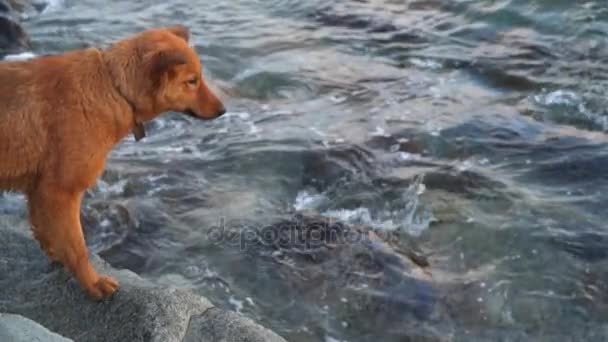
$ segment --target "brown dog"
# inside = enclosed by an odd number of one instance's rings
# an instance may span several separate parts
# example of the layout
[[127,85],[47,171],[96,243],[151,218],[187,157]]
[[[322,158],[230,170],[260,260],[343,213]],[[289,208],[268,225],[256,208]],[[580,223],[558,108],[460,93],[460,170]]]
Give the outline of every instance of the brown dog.
[[183,112],[196,118],[213,119],[225,113],[224,105],[208,88],[202,78],[200,61],[195,51],[188,45],[189,31],[183,25],[149,30],[118,42],[104,50],[94,48],[68,52],[62,55],[42,57],[20,62],[0,63],[0,189],[19,191],[27,195],[30,219],[35,237],[50,259],[61,263],[72,272],[83,289],[95,299],[101,299],[114,293],[119,285],[114,279],[98,274],[90,263],[80,221],[80,206],[84,191],[94,185],[104,168],[106,157],[114,145],[132,131],[139,140],[143,135],[143,123],[167,111]]

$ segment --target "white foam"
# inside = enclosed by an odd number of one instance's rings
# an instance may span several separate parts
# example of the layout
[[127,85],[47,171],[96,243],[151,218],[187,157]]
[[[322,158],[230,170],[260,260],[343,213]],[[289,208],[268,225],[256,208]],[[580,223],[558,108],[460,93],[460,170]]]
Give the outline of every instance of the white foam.
[[370,209],[364,207],[360,207],[355,209],[338,209],[323,211],[323,215],[337,219],[350,224],[367,225],[388,231],[400,229],[414,236],[418,236],[432,224],[436,219],[431,211],[422,204],[419,197],[426,192],[426,186],[417,180],[405,191],[403,196],[406,202],[403,209],[391,212],[384,211],[380,213],[378,218],[373,218]]
[[406,200],[405,211],[403,222],[403,228],[411,235],[418,236],[429,227],[432,222],[436,221],[436,219],[430,210],[426,209],[420,201],[420,196],[426,192],[426,187],[422,181],[422,177],[418,177],[408,188],[405,192],[403,196]]
[[359,207],[355,209],[346,209],[330,210],[323,213],[327,216],[335,218],[349,223],[364,224],[369,224],[373,223],[370,212],[368,208]]
[[[400,209],[389,211],[380,211],[375,218],[373,215],[371,209],[364,207],[353,208],[349,209],[343,208],[334,208],[322,212],[322,215],[333,218],[349,224],[366,225],[385,230],[395,230],[400,229],[412,235],[417,236],[429,227],[431,223],[437,221],[432,212],[419,198],[426,192],[426,186],[422,181],[422,177],[417,177],[403,193],[404,206]],[[309,210],[318,210],[323,204],[328,202],[328,198],[324,194],[312,192],[308,190],[301,190],[296,196],[293,207],[296,211]],[[408,158],[416,158],[415,154]]]
[[377,126],[375,131],[371,132],[370,135],[373,136],[380,136],[389,137],[390,135],[385,130],[385,129],[379,126]]
[[346,101],[347,99],[347,97],[346,96],[338,95],[334,95],[330,97],[330,99],[331,101],[336,104],[340,104]]
[[306,191],[301,191],[297,194],[293,208],[298,211],[315,209],[319,203],[325,199],[324,195],[316,194],[312,194]]
[[239,313],[241,313],[244,307],[244,305],[243,301],[238,300],[232,296],[228,300],[230,304],[232,304],[235,308],[235,310]]
[[281,115],[293,115],[294,113],[294,111],[290,110],[275,110],[277,111],[272,111],[270,114],[278,116]]
[[326,137],[328,135],[326,134],[318,129],[319,128],[313,127],[309,127],[310,130],[316,134],[322,137]]
[[423,159],[421,158],[423,157],[419,154],[415,154],[407,152],[403,152],[403,151],[398,153],[399,158],[403,161],[408,161],[412,160],[414,161]]
[[112,184],[110,184],[102,180],[98,180],[96,189],[102,194],[107,195],[120,195],[120,194],[124,193],[126,185],[127,185],[127,180],[121,180],[116,183]]
[[470,160],[466,160],[462,162],[461,162],[456,165],[456,167],[459,172],[463,172],[469,170],[473,167],[473,162]]
[[254,135],[260,132],[260,130],[253,122],[249,122],[250,129],[248,133]]
[[41,12],[44,14],[56,11],[64,8],[65,6],[65,1],[63,0],[44,0],[46,1],[42,1],[47,4],[43,11]]
[[250,119],[251,115],[247,112],[236,112],[232,113],[228,113],[223,116],[235,116],[242,120],[246,120]]
[[579,103],[580,99],[578,95],[573,92],[569,91],[562,90],[558,90],[549,93],[542,97],[537,95],[535,98],[537,101],[546,105],[574,105]]
[[[402,209],[391,211],[385,211],[378,213],[377,217],[373,217],[370,209],[363,207],[352,209],[336,209],[325,211],[323,215],[334,218],[347,223],[354,224],[368,225],[379,229],[388,230],[396,230],[400,229],[414,236],[418,236],[431,225],[436,219],[431,211],[421,202],[420,198],[426,191],[426,187],[422,181],[422,177],[417,177],[403,193],[403,197],[405,204]],[[301,195],[301,201],[305,204],[310,201],[311,195],[305,193]]]
[[345,341],[339,340],[329,336],[326,336],[325,338],[325,342],[347,342]]
[[33,53],[28,51],[29,52],[24,52],[17,54],[10,54],[5,56],[4,59],[6,61],[16,61],[27,60],[36,57],[37,55]]
[[417,58],[410,58],[410,63],[411,63],[415,66],[426,69],[438,69],[442,67],[442,64],[434,60]]
[[602,131],[608,131],[608,116],[595,112],[586,106],[585,100],[582,96],[574,92],[566,90],[556,90],[556,91],[534,95],[532,98],[534,102],[542,106],[559,106],[566,107],[568,111],[576,111],[575,115],[583,115],[589,120],[602,127]]

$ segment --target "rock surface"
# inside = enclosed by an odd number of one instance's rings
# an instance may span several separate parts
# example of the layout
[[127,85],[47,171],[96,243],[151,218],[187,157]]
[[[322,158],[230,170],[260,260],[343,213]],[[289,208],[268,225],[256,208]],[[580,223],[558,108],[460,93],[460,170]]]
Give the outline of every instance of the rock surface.
[[129,271],[115,270],[97,256],[92,256],[95,267],[101,272],[118,278],[121,283],[121,289],[110,299],[99,303],[89,300],[78,287],[73,278],[60,267],[50,264],[30,235],[29,229],[22,219],[12,216],[0,216],[0,312],[22,315],[41,324],[48,329],[76,341],[157,341],[161,342],[188,341],[284,341],[281,337],[240,315],[216,308],[206,299],[184,290],[157,287]]
[[0,341],[21,342],[31,342],[35,341],[46,342],[70,342],[74,340],[65,338],[50,331],[39,324],[33,321],[18,315],[6,314],[0,314]]
[[251,320],[243,316],[233,312],[212,308],[202,315],[198,315],[193,317],[183,342],[213,341],[218,342],[258,342],[277,341],[275,335]]

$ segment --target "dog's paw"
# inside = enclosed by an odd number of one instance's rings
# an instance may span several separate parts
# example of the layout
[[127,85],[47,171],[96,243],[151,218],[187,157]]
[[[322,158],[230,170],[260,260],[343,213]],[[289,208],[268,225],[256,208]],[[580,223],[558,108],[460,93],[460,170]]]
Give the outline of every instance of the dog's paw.
[[89,294],[96,300],[102,300],[110,296],[115,293],[119,286],[117,281],[111,277],[105,276],[100,276],[96,283],[94,283],[92,287],[88,289]]

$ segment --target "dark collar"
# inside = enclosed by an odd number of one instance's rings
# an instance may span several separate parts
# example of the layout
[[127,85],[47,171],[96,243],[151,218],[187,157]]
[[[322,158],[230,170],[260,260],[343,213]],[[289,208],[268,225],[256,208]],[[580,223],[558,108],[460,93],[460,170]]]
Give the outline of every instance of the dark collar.
[[144,124],[140,122],[136,119],[137,108],[133,102],[127,97],[115,83],[112,73],[109,71],[111,70],[105,59],[104,60],[103,55],[100,50],[101,58],[109,74],[111,80],[111,84],[119,95],[128,103],[131,108],[133,117],[133,123],[132,132],[136,141],[139,141],[145,137],[146,135]]
[[143,123],[134,122],[134,126],[132,130],[132,132],[136,141],[140,141],[142,139],[146,136],[145,128]]

